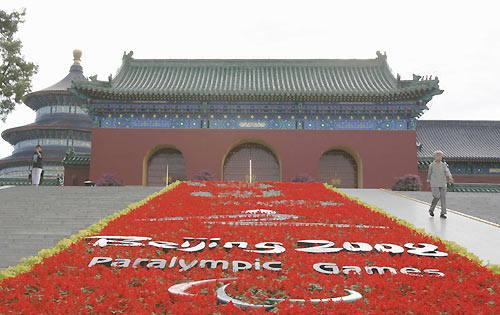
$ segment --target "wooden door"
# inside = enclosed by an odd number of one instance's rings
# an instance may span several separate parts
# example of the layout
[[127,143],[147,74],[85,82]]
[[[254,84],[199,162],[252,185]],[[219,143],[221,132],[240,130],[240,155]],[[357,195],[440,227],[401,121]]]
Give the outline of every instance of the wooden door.
[[150,159],[148,163],[147,176],[147,186],[165,186],[166,182],[167,165],[168,163],[170,181],[182,180],[186,180],[185,169],[185,162],[182,153],[175,149],[161,149],[154,154]]
[[271,150],[262,145],[254,143],[247,143],[239,145],[229,152],[225,160],[224,165],[223,176],[225,181],[249,181],[249,161],[252,160],[252,174],[253,181],[280,181],[280,168],[278,160]]
[[319,181],[328,183],[340,188],[358,188],[357,173],[357,165],[353,157],[348,153],[342,150],[330,150],[322,155],[319,161],[318,179]]

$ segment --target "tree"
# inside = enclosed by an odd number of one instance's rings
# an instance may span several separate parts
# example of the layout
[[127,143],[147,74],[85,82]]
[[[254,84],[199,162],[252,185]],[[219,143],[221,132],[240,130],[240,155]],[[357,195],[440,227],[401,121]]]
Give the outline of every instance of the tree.
[[5,121],[9,113],[14,109],[15,105],[23,100],[23,96],[31,91],[31,78],[37,72],[38,66],[31,62],[25,61],[21,53],[22,43],[20,40],[14,37],[18,29],[19,24],[24,23],[25,9],[19,12],[14,10],[10,14],[0,9],[0,120]]

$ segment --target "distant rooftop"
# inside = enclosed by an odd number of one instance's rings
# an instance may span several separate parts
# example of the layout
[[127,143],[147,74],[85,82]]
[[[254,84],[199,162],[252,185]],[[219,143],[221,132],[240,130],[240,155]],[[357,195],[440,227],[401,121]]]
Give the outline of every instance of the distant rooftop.
[[[37,109],[42,106],[47,106],[43,103],[49,103],[54,102],[54,99],[49,100],[45,99],[41,99],[39,96],[46,97],[44,98],[50,97],[55,94],[71,94],[70,89],[74,81],[80,81],[87,80],[83,74],[83,69],[80,63],[80,59],[83,53],[77,49],[72,52],[73,54],[74,62],[70,69],[69,73],[60,81],[44,89],[27,94],[25,98],[25,104],[32,108],[36,110]],[[53,98],[57,96],[53,96]]]
[[70,88],[74,80],[87,80],[83,75],[83,69],[80,63],[80,59],[82,55],[82,51],[77,49],[73,51],[74,62],[70,69],[69,74],[59,82],[49,87],[42,90],[43,91],[57,91],[62,90],[66,91]]
[[416,127],[417,137],[417,145],[421,143],[421,149],[417,151],[419,157],[432,157],[434,151],[439,150],[443,151],[445,158],[459,160],[471,160],[500,161],[500,121],[476,121],[454,120],[419,120]]
[[69,149],[66,153],[66,154],[62,162],[65,167],[67,166],[80,167],[89,167],[90,163],[90,153],[86,152],[82,153],[83,152],[77,153],[72,149]]

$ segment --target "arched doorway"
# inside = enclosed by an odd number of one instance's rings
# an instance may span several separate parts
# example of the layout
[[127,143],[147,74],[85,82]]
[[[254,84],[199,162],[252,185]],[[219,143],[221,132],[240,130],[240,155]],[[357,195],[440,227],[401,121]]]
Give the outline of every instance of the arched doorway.
[[333,149],[323,153],[319,161],[318,178],[320,182],[328,183],[340,188],[358,188],[358,166],[353,156],[344,150],[337,149]]
[[249,160],[252,160],[252,177],[254,181],[280,181],[280,165],[278,159],[270,149],[263,145],[256,143],[245,143],[236,146],[228,153],[224,161],[223,170],[223,180],[228,181],[248,181],[249,177]]
[[179,150],[171,148],[162,148],[153,154],[148,161],[147,166],[147,179],[146,186],[165,186],[166,182],[167,166],[168,165],[169,177],[171,181],[182,180],[186,180],[185,169],[185,161],[183,155]]

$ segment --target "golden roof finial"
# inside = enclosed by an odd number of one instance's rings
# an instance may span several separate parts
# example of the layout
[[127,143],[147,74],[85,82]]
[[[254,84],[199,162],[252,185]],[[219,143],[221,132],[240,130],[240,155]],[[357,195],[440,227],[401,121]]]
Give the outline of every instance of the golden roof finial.
[[80,59],[82,55],[82,51],[78,49],[77,49],[73,50],[73,52],[74,61],[73,65],[80,65]]

